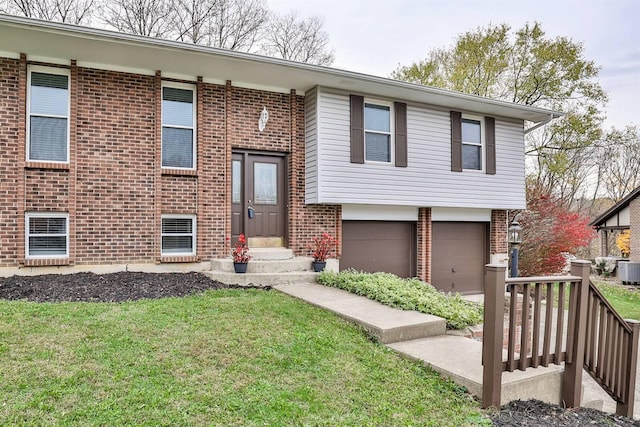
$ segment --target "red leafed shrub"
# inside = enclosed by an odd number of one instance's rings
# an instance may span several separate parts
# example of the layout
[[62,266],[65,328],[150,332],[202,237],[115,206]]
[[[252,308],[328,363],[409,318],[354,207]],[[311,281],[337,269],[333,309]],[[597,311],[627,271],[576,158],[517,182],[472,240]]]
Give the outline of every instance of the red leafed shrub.
[[314,244],[309,248],[313,251],[312,256],[315,262],[325,262],[329,256],[330,252],[335,248],[337,244],[337,240],[327,233],[322,233],[321,238],[315,237],[313,239]]
[[528,196],[528,209],[519,215],[518,219],[523,229],[523,241],[520,249],[519,268],[521,276],[534,276],[556,274],[561,273],[567,263],[566,258],[567,254],[575,254],[578,248],[588,245],[596,235],[594,229],[590,226],[588,217],[569,210],[552,197],[547,195],[534,194]]
[[231,252],[233,259],[234,263],[248,263],[252,257],[249,254],[249,248],[247,244],[247,241],[244,234],[240,234],[237,242],[234,246]]

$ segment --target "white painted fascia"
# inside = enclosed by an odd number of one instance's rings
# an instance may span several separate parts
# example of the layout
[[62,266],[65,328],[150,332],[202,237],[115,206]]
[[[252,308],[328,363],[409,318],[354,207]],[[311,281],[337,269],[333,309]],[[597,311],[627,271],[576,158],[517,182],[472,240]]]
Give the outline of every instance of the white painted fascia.
[[435,207],[431,209],[431,217],[432,221],[437,222],[449,221],[452,222],[491,222],[491,209],[469,208],[455,208]]
[[418,221],[418,208],[410,206],[375,205],[344,204],[342,207],[342,220],[360,220],[383,221]]

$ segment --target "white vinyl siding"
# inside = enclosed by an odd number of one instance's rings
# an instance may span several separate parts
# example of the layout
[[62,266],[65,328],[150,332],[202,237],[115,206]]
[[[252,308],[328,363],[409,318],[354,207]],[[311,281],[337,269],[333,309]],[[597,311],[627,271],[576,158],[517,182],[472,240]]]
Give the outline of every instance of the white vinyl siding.
[[318,147],[317,142],[318,129],[317,110],[317,88],[315,88],[305,93],[305,203],[312,203],[317,200],[318,176],[318,155],[317,151]]
[[162,215],[161,233],[162,245],[162,256],[174,256],[195,255],[196,251],[196,220],[194,215]]
[[189,169],[195,169],[196,140],[195,135],[195,87],[191,85],[184,85],[176,86],[163,84],[162,91],[162,167],[166,168]]
[[68,214],[64,213],[26,213],[25,242],[26,258],[63,258],[68,257],[68,243],[69,239]]
[[523,121],[496,118],[495,134],[497,174],[457,173],[451,171],[451,124],[449,111],[411,105],[407,105],[408,168],[390,168],[386,165],[373,163],[357,164],[350,163],[350,129],[349,94],[336,93],[320,88],[318,92],[319,101],[318,116],[317,157],[320,185],[309,190],[307,196],[315,191],[317,195],[316,199],[307,198],[307,203],[350,204],[478,208],[493,209],[521,209],[525,207],[524,139]]
[[70,109],[69,70],[47,67],[29,66],[28,91],[27,160],[65,163],[69,161],[69,113]]

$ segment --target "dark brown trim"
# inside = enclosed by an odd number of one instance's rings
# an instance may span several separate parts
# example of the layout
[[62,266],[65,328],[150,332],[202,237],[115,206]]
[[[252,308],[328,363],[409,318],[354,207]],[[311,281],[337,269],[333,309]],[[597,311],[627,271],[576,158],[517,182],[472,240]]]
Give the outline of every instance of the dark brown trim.
[[602,225],[606,223],[611,217],[629,205],[634,199],[640,195],[640,186],[633,190],[626,196],[621,200],[613,206],[598,217],[588,224],[597,228],[607,227]]
[[450,111],[451,123],[451,170],[455,172],[462,172],[462,116],[461,112],[455,111]]
[[396,102],[394,103],[395,117],[395,167],[407,167],[408,162],[407,147],[407,107],[406,103]]
[[496,174],[496,162],[495,129],[495,118],[491,117],[485,117],[485,131],[486,153],[486,174],[492,175]]
[[350,137],[350,159],[351,163],[364,163],[364,97],[356,95],[350,95],[350,124],[351,128]]

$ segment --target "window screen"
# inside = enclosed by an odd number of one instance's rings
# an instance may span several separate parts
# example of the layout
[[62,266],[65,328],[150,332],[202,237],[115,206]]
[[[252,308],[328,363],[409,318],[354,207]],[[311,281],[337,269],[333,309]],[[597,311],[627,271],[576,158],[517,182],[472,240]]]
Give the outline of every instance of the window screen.
[[68,76],[64,75],[35,72],[31,72],[31,83],[29,89],[29,142],[28,159],[36,161],[49,161],[64,162],[68,161],[68,133],[69,99]]
[[163,126],[162,135],[162,167],[187,168],[194,168],[194,123],[193,90],[182,89],[169,87],[163,87],[162,112],[162,122]]
[[365,103],[365,159],[369,161],[387,162],[391,162],[391,150],[390,107],[381,105]]
[[162,254],[195,254],[194,245],[195,236],[194,231],[194,218],[166,217],[162,219]]
[[67,256],[67,242],[68,238],[67,229],[67,217],[52,217],[28,216],[27,239],[27,255],[31,257]]
[[481,122],[478,120],[462,119],[462,165],[463,169],[467,169],[482,170],[482,151]]

